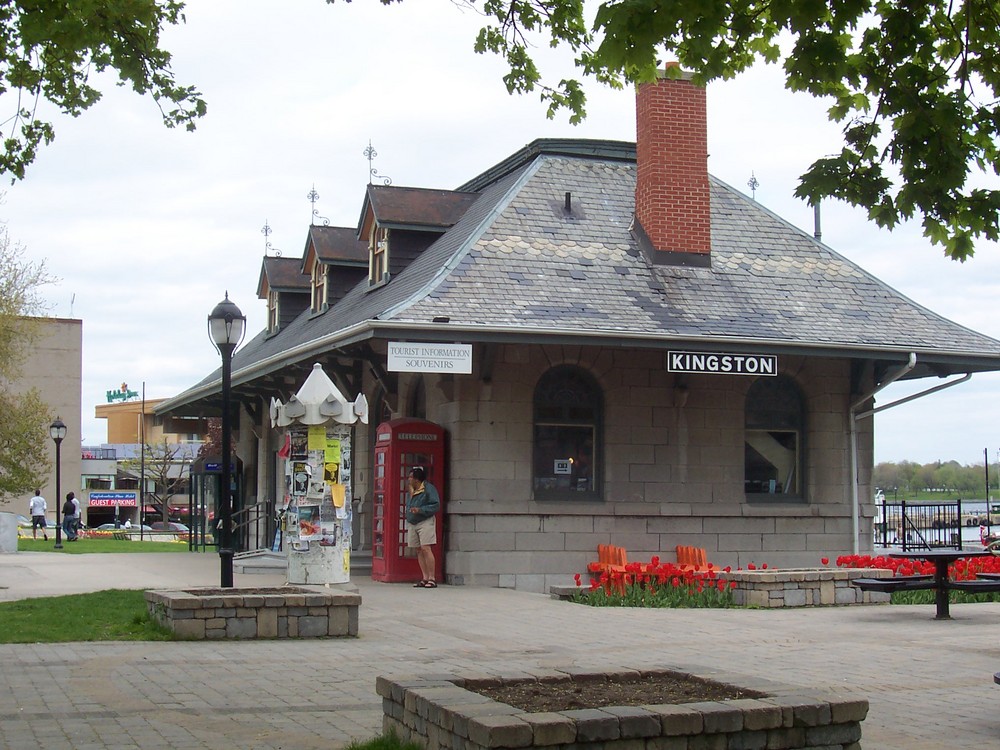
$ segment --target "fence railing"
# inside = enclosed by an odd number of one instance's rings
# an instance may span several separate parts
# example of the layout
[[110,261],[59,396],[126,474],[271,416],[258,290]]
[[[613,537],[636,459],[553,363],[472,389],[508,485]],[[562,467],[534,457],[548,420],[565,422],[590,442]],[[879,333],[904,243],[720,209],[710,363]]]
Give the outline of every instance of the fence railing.
[[959,500],[954,502],[934,503],[921,503],[902,501],[897,503],[885,502],[879,504],[874,521],[875,529],[875,547],[898,547],[905,551],[912,549],[948,548],[962,549],[962,504]]

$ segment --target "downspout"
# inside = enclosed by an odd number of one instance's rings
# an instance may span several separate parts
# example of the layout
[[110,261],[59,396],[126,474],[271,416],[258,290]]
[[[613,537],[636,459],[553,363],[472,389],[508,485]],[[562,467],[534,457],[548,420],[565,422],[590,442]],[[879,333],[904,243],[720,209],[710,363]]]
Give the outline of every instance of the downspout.
[[908,364],[892,375],[879,386],[853,404],[850,409],[850,429],[852,484],[852,524],[853,538],[852,553],[859,554],[859,525],[860,521],[859,492],[857,474],[857,436],[856,423],[862,419],[870,417],[877,413],[965,382],[971,379],[973,373],[967,373],[961,378],[941,384],[875,408],[858,413],[856,410],[881,390],[913,369],[916,362],[916,355],[911,352]]
[[852,536],[852,554],[858,555],[859,551],[860,513],[858,470],[857,422],[859,418],[856,410],[866,403],[880,391],[912,370],[916,363],[916,354],[911,351],[907,364],[899,369],[874,389],[854,402],[849,409],[850,461],[852,500],[851,506]]

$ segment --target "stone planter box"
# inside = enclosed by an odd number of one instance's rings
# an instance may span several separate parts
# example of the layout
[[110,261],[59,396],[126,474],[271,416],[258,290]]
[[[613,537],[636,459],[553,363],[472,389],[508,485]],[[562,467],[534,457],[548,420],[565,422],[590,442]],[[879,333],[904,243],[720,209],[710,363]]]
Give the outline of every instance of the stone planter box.
[[[861,724],[869,709],[865,699],[783,686],[770,682],[743,679],[740,687],[766,693],[768,697],[681,704],[618,706],[532,714],[488,698],[470,688],[492,686],[505,678],[469,675],[444,678],[377,678],[376,690],[383,699],[383,731],[419,743],[430,750],[476,750],[543,747],[560,750],[860,750]],[[687,670],[616,670],[612,673],[570,671],[537,676],[534,680],[547,681],[593,679],[597,676],[646,675],[661,672],[691,675]],[[733,684],[721,674],[695,676]],[[509,681],[523,681],[523,675]]]
[[719,576],[737,584],[733,591],[735,602],[740,605],[766,608],[803,607],[885,603],[890,602],[890,594],[864,591],[850,584],[851,579],[864,577],[875,578],[892,576],[892,572],[884,569],[817,568],[810,569],[735,571]]
[[[765,608],[803,607],[890,603],[891,594],[865,591],[849,584],[852,579],[861,577],[878,578],[892,577],[892,570],[881,569],[815,568],[809,569],[767,570],[719,572],[718,577],[728,581],[735,581],[737,585],[733,589],[734,601],[737,605]],[[553,598],[570,599],[580,588],[573,586],[552,586],[549,592]]]
[[182,639],[258,639],[354,636],[358,635],[358,618],[361,596],[354,590],[313,590],[286,586],[270,588],[197,588],[185,590],[144,592],[148,610],[153,619]]

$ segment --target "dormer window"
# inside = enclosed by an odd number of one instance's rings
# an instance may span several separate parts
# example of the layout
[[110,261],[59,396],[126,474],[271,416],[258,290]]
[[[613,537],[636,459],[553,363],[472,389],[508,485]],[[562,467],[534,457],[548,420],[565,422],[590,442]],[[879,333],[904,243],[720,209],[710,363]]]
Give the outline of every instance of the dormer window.
[[376,285],[389,280],[389,232],[387,228],[380,227],[373,223],[369,237],[369,279],[370,285]]
[[312,297],[311,308],[314,313],[322,312],[326,308],[327,300],[327,267],[325,263],[317,262],[313,264],[311,279]]
[[272,289],[268,294],[268,308],[267,329],[270,334],[276,331],[278,327],[278,293]]

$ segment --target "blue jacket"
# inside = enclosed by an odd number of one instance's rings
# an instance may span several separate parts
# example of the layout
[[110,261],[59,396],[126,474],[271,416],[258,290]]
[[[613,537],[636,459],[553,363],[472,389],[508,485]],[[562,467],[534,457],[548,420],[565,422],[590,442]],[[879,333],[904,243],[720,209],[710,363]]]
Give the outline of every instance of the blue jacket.
[[425,482],[421,489],[411,494],[407,500],[406,509],[406,521],[410,523],[415,524],[434,516],[440,508],[440,499],[437,491],[431,483]]

